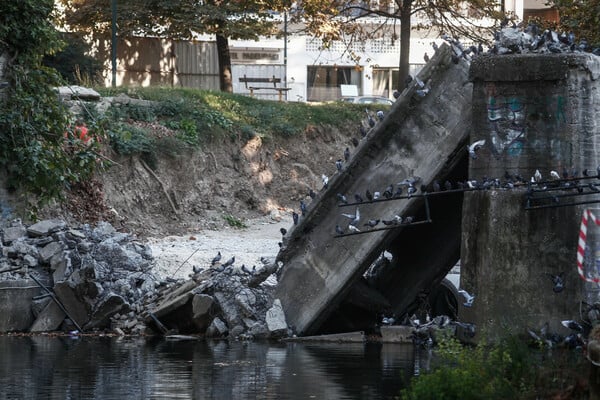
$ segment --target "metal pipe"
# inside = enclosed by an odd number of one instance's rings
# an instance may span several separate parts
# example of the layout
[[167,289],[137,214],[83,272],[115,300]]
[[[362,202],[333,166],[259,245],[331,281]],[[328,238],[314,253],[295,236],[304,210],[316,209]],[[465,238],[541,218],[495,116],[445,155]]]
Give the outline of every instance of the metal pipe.
[[82,329],[74,318],[70,315],[66,309],[58,299],[54,293],[49,289],[33,275],[29,274],[30,277],[43,289],[52,297],[52,299],[72,322],[78,328],[79,332],[83,333],[83,329]]

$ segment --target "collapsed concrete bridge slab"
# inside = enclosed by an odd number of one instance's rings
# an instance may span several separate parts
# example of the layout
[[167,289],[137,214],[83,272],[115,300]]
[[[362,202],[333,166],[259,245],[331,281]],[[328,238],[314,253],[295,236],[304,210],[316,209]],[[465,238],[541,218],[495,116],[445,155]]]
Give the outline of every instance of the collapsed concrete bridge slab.
[[[321,190],[297,225],[287,233],[277,260],[283,263],[276,294],[281,300],[288,323],[298,335],[316,334],[336,310],[369,266],[386,250],[393,254],[389,278],[376,288],[390,304],[392,312],[399,314],[434,280],[440,280],[458,259],[460,246],[460,222],[462,194],[449,201],[430,198],[432,223],[425,223],[425,196],[364,203],[343,208],[338,205],[338,192],[353,200],[354,193],[364,194],[366,190],[383,192],[387,186],[412,177],[420,177],[419,187],[438,179],[443,182],[450,175],[466,177],[465,149],[470,131],[472,86],[468,78],[469,64],[462,59],[457,65],[452,60],[450,47],[442,46],[418,76],[430,90],[425,96],[420,95],[418,83],[413,81],[397,100],[383,121],[379,122],[360,143],[351,159],[329,181],[327,188]],[[390,219],[394,216],[412,216],[417,223],[363,234],[337,236],[335,230],[336,224],[347,231],[348,219],[341,213],[355,213],[358,207],[361,215],[360,230],[370,229],[362,225],[370,219]]]

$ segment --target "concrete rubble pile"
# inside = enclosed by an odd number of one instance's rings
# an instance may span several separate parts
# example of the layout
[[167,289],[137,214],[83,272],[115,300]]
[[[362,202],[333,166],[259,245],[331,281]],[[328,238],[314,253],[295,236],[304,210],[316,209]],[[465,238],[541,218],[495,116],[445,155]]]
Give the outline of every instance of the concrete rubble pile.
[[153,272],[154,260],[149,246],[139,241],[131,234],[118,232],[108,222],[99,222],[97,226],[83,225],[77,228],[70,227],[63,220],[45,220],[29,226],[23,225],[19,219],[0,225],[0,332],[47,332],[52,331],[115,332],[121,334],[188,333],[217,337],[252,338],[280,337],[289,333],[279,301],[272,299],[270,286],[262,283],[267,276],[250,274],[231,268],[224,272],[216,268],[210,268],[197,274],[190,280],[159,279]]

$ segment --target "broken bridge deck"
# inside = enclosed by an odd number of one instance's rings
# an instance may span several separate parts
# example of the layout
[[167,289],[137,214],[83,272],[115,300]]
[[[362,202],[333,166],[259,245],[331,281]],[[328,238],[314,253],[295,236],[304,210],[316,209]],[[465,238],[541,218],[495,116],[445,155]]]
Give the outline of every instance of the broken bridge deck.
[[[356,192],[363,196],[366,190],[383,192],[388,185],[397,183],[414,176],[421,177],[421,185],[449,175],[466,156],[465,146],[470,132],[472,86],[468,79],[469,63],[462,59],[457,65],[451,61],[451,48],[444,44],[417,76],[431,88],[425,97],[417,95],[418,84],[413,81],[402,93],[383,120],[375,125],[361,142],[341,171],[330,176],[328,187],[321,190],[310,204],[306,214],[287,234],[276,260],[282,262],[276,296],[281,300],[288,324],[299,335],[312,335],[318,333],[323,324],[381,252],[394,246],[394,258],[403,251],[416,250],[412,248],[401,249],[399,238],[404,237],[412,247],[419,243],[410,243],[411,229],[420,229],[423,233],[419,240],[430,233],[423,225],[402,225],[396,229],[380,230],[365,234],[338,236],[335,232],[335,226],[340,224],[346,231],[349,220],[340,213],[354,213],[357,206],[361,214],[360,230],[369,229],[362,225],[369,219],[390,219],[395,215],[405,216],[412,214],[417,218],[424,205],[424,197],[420,196],[389,201],[365,203],[350,207],[339,207],[337,193],[343,193],[351,202]],[[379,289],[398,311],[412,301],[423,285],[444,275],[450,267],[449,263],[457,257],[456,247],[460,248],[460,218],[450,218],[446,231],[451,233],[450,244],[437,255],[433,243],[422,257],[413,254],[411,265],[401,267],[414,271],[397,275],[395,279],[403,279],[404,291],[399,292],[388,286]],[[460,214],[462,199],[453,203],[453,208]]]

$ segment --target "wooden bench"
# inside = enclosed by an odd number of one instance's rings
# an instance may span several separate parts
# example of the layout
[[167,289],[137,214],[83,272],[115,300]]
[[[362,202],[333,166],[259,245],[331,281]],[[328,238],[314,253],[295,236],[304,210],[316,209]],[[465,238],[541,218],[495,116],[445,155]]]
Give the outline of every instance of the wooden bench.
[[[255,78],[247,77],[244,73],[244,76],[239,78],[239,82],[243,82],[250,93],[250,97],[254,97],[254,90],[274,90],[278,92],[278,97],[280,102],[283,101],[283,93],[292,89],[290,88],[280,87],[276,86],[281,83],[281,79],[274,76],[266,78],[264,77]],[[248,85],[249,83],[252,84],[256,83],[261,84],[265,84],[272,83],[274,86],[260,86]]]

